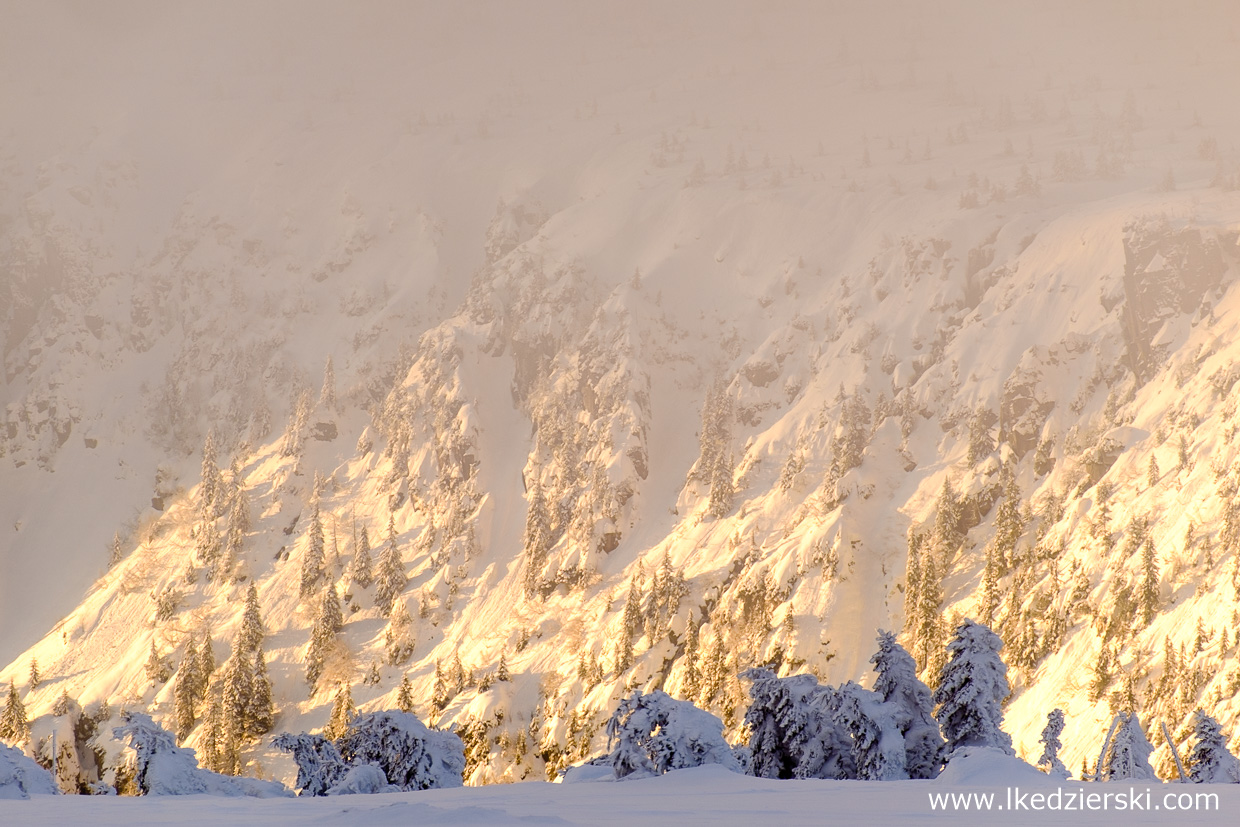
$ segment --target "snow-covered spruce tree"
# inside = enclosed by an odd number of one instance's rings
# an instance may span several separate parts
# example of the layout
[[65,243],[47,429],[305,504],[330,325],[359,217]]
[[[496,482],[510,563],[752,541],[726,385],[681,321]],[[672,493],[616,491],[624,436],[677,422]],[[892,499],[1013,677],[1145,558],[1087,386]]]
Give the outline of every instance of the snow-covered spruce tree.
[[1132,712],[1121,712],[1117,714],[1118,722],[1112,738],[1106,746],[1101,765],[1096,772],[1097,780],[1108,781],[1129,779],[1144,780],[1153,780],[1157,777],[1149,762],[1149,757],[1154,749],[1143,732],[1137,715]]
[[359,531],[355,523],[352,541],[354,551],[349,570],[350,581],[362,588],[369,588],[373,582],[373,562],[371,554],[367,528],[363,525]]
[[403,599],[397,599],[388,621],[384,634],[385,650],[387,662],[391,665],[400,665],[407,661],[414,651],[416,646],[416,639],[414,629],[414,623]]
[[717,763],[736,772],[742,771],[740,764],[723,737],[722,720],[688,702],[675,700],[662,691],[656,690],[645,695],[635,691],[630,697],[622,699],[606,726],[609,754],[608,759],[617,778],[640,777],[663,774],[671,770]]
[[281,733],[272,740],[272,745],[282,751],[291,753],[299,771],[295,783],[299,796],[323,796],[343,778],[349,769],[334,743],[321,735]]
[[1240,783],[1240,760],[1227,749],[1227,740],[1218,721],[1199,709],[1194,712],[1192,719],[1193,743],[1187,755],[1188,775],[1194,783]]
[[317,615],[311,629],[306,661],[306,683],[314,690],[324,669],[327,654],[336,642],[336,635],[343,627],[343,615],[339,598],[333,585],[329,585],[324,591]]
[[1002,703],[1011,690],[1006,677],[1007,668],[998,655],[1003,644],[999,636],[985,626],[966,618],[956,627],[953,638],[947,645],[948,659],[941,671],[938,685],[932,696],[936,709],[936,713],[949,753],[963,746],[993,747],[1014,756],[1011,737],[1001,729],[1003,716]]
[[223,728],[219,743],[220,762],[217,771],[229,775],[236,775],[241,772],[240,751],[247,725],[246,714],[252,687],[251,663],[234,648],[233,654],[224,665],[221,697]]
[[191,636],[187,643],[177,673],[173,691],[176,727],[176,741],[182,744],[189,736],[196,724],[195,712],[199,682],[198,670],[199,658],[196,646]]
[[207,694],[207,688],[216,669],[216,660],[209,631],[205,631],[198,649],[198,665],[196,671],[197,684],[195,691],[195,696],[199,702],[205,701]]
[[852,754],[850,737],[833,719],[830,708],[833,690],[819,684],[813,676],[804,674],[779,678],[770,669],[757,668],[744,671],[741,677],[751,682],[749,690],[751,701],[743,720],[750,734],[748,745],[750,749],[749,774],[766,778],[817,778],[840,779],[856,777],[856,765]]
[[218,516],[217,503],[222,499],[223,489],[223,481],[217,459],[214,428],[210,428],[207,433],[202,450],[201,481],[199,489],[199,512],[202,520],[213,520]]
[[153,683],[165,683],[172,675],[171,665],[166,657],[160,655],[152,637],[148,658],[144,666],[145,673],[148,680]]
[[529,599],[541,593],[543,581],[543,572],[551,546],[551,519],[550,508],[540,482],[536,477],[531,488],[523,541],[523,556],[524,560],[523,587],[525,597]]
[[858,779],[882,781],[906,779],[904,741],[896,722],[897,707],[883,702],[880,695],[850,681],[839,688],[832,711],[832,716],[836,723],[848,732],[852,739],[852,751]]
[[332,357],[329,355],[325,363],[323,379],[318,405],[325,410],[334,413],[339,410],[336,394],[334,368]]
[[40,673],[37,658],[32,657],[29,669],[29,691],[33,691],[39,687],[42,681],[42,677]]
[[1147,534],[1141,547],[1141,580],[1137,598],[1140,608],[1142,625],[1148,627],[1158,613],[1160,605],[1160,591],[1159,586],[1160,574],[1156,561],[1153,537]]
[[122,546],[119,533],[115,533],[114,537],[109,549],[109,553],[108,568],[110,569],[120,562],[123,558]]
[[247,589],[240,627],[234,643],[234,652],[245,656],[251,657],[261,649],[264,637],[264,633],[256,585],[252,582]]
[[1040,736],[1039,743],[1043,743],[1043,751],[1037,762],[1037,767],[1047,774],[1057,778],[1066,779],[1071,778],[1070,773],[1059,757],[1059,752],[1062,747],[1060,739],[1064,726],[1064,714],[1062,709],[1057,708],[1048,713],[1047,723]]
[[414,713],[414,702],[412,686],[407,674],[402,676],[397,695],[397,707],[401,712]]
[[332,740],[336,740],[343,736],[348,729],[351,719],[356,716],[357,710],[351,696],[351,687],[346,683],[338,691],[330,715],[328,723],[324,731],[324,735]]
[[323,576],[326,561],[323,529],[317,496],[312,506],[311,518],[307,532],[307,547],[303,558],[300,576],[300,595],[303,599],[315,593]]
[[30,728],[25,707],[16,688],[15,681],[11,680],[4,709],[0,716],[0,739],[13,744],[23,744],[30,740]]
[[272,684],[267,668],[264,653],[260,649],[255,652],[251,683],[251,692],[246,708],[246,737],[257,737],[271,731],[274,726],[275,714],[272,692]]
[[874,688],[885,702],[894,706],[896,723],[904,739],[905,753],[905,769],[911,779],[930,779],[939,775],[944,759],[945,746],[938,724],[933,715],[933,703],[930,690],[917,676],[915,663],[912,657],[897,641],[893,633],[881,629],[877,636],[879,647],[870,660],[877,675]]
[[383,554],[380,559],[376,583],[375,604],[382,615],[386,617],[390,615],[397,600],[404,592],[407,582],[404,564],[399,546],[396,540],[396,534],[394,526],[394,517],[390,512],[388,523],[388,534]]
[[402,790],[419,790],[462,786],[465,762],[463,742],[455,733],[430,729],[412,714],[393,711],[377,711],[357,716],[350,722],[345,733],[336,742],[346,763],[355,766],[374,764],[382,770],[388,782]]

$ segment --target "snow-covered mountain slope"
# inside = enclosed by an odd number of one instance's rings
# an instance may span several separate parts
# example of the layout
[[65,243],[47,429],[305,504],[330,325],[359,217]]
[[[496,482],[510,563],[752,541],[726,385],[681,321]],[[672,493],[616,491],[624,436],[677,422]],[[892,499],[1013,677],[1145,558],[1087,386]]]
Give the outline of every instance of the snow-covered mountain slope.
[[[460,727],[475,783],[539,775],[599,749],[605,716],[629,688],[662,688],[719,712],[734,735],[746,704],[739,670],[762,663],[836,682],[865,676],[877,628],[896,628],[931,676],[954,617],[984,617],[1005,637],[1014,685],[1007,721],[1019,750],[1032,757],[1047,711],[1066,709],[1065,760],[1074,770],[1095,751],[1115,705],[1178,728],[1197,704],[1235,730],[1238,523],[1234,385],[1239,376],[1240,126],[1226,79],[1238,77],[1233,14],[1221,3],[1193,10],[1064,4],[1039,15],[983,4],[885,9],[546,6],[382,7],[354,16],[296,5],[206,11],[135,6],[106,21],[84,6],[16,7],[4,34],[6,130],[0,210],[0,404],[0,654],[36,716],[61,697],[144,709],[172,724],[174,684],[147,677],[150,650],[178,667],[186,644],[210,635],[220,662],[234,640],[248,584],[257,584],[280,731],[321,727],[341,685],[362,709],[393,706],[408,675],[419,715]],[[406,579],[394,615],[354,561],[364,531],[376,559],[395,542]],[[312,655],[311,633],[326,587],[344,596],[344,625],[334,642]],[[249,773],[289,775],[289,759],[254,741],[244,751]],[[322,529],[325,568],[305,564]],[[314,690],[304,680],[309,659],[323,670]],[[44,682],[26,689],[32,657]]]

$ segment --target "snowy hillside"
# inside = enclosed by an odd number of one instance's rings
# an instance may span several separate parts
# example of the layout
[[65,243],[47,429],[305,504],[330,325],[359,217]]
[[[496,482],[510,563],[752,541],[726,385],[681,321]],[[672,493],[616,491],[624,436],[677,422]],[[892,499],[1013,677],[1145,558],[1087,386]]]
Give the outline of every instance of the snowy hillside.
[[[42,738],[63,695],[101,723],[121,708],[146,711],[208,756],[207,688],[188,720],[177,720],[176,686],[192,668],[261,657],[272,679],[275,732],[321,729],[346,686],[360,711],[397,708],[406,677],[416,714],[462,735],[468,784],[548,777],[604,748],[603,724],[630,689],[660,689],[718,713],[735,740],[748,698],[739,672],[754,666],[866,684],[877,629],[895,629],[932,682],[956,618],[977,617],[1002,634],[1014,689],[1005,714],[1018,754],[1033,760],[1048,711],[1065,710],[1064,760],[1073,772],[1094,759],[1114,711],[1134,708],[1181,740],[1198,705],[1234,733],[1240,725],[1240,475],[1236,387],[1240,371],[1240,116],[1234,105],[1239,19],[1227,4],[1059,4],[1036,13],[984,3],[868,7],[470,3],[466,8],[372,4],[357,12],[292,4],[201,8],[8,5],[0,42],[0,183],[0,656]],[[292,761],[251,731],[233,769],[290,781]],[[241,646],[251,584],[266,637]],[[1173,772],[1169,750],[1151,732],[1164,778]]]

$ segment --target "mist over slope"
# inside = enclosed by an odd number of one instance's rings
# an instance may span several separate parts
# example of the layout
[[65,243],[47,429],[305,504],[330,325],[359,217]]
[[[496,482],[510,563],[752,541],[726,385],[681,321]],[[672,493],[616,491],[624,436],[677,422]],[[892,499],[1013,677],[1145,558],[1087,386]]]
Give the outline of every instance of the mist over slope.
[[[837,682],[865,675],[877,628],[904,629],[906,646],[931,668],[955,616],[986,617],[1005,638],[1014,687],[1007,722],[1019,749],[1030,754],[1050,708],[1068,712],[1065,760],[1073,770],[1095,749],[1116,704],[1177,727],[1200,704],[1234,732],[1240,544],[1236,464],[1240,227],[1236,21],[1225,5],[1062,4],[1037,13],[982,4],[865,7],[521,4],[369,5],[363,11],[299,4],[178,9],[136,3],[106,15],[88,5],[11,6],[0,40],[6,125],[0,131],[0,658],[21,686],[35,656],[45,679],[26,699],[35,716],[61,695],[172,716],[172,684],[150,680],[144,667],[151,648],[177,666],[186,643],[210,635],[224,660],[249,583],[257,584],[281,731],[322,726],[341,684],[362,709],[392,706],[407,674],[421,714],[465,729],[475,783],[539,775],[599,749],[605,717],[626,689],[658,687],[716,710],[734,732],[746,701],[737,671],[763,662]],[[397,628],[353,562],[364,530],[373,549],[395,542],[403,559],[409,627]],[[312,627],[325,586],[345,595],[344,626],[314,690],[304,680]],[[227,498],[204,508],[203,449],[210,432]],[[326,567],[303,588],[316,506],[325,539]],[[249,772],[287,775],[287,758],[248,746]],[[107,567],[114,534],[124,559]]]

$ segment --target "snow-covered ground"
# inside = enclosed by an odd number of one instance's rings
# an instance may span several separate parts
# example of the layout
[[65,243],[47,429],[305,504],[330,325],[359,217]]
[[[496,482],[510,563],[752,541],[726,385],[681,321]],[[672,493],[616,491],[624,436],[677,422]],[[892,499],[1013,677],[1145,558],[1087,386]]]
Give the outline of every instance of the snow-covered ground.
[[[1231,824],[1240,805],[1240,788],[1234,785],[1056,784],[1014,779],[1010,800],[1007,784],[995,784],[993,776],[974,783],[775,781],[739,776],[719,767],[700,767],[650,779],[615,783],[551,784],[543,782],[380,795],[300,799],[222,799],[199,796],[154,798],[37,797],[29,801],[0,801],[0,822],[13,825],[64,824],[122,825],[155,824],[234,825],[366,824],[371,825],[581,825],[585,827],[631,827],[635,825],[700,825],[704,827],[738,827],[755,824],[801,825],[852,824],[898,827],[920,824],[1037,825],[1168,824]],[[1105,812],[1099,798],[1095,810],[1015,810],[1011,807],[1036,805],[1030,794],[1052,795],[1062,788],[1067,808],[1073,806],[1076,791],[1110,796]],[[1163,796],[1204,793],[1217,795],[1217,799],[1202,799],[1202,809],[1172,812],[1164,808]],[[992,809],[981,812],[933,802],[935,796],[991,796]],[[1141,806],[1158,805],[1158,810],[1115,809],[1117,799],[1131,800],[1134,796]]]

